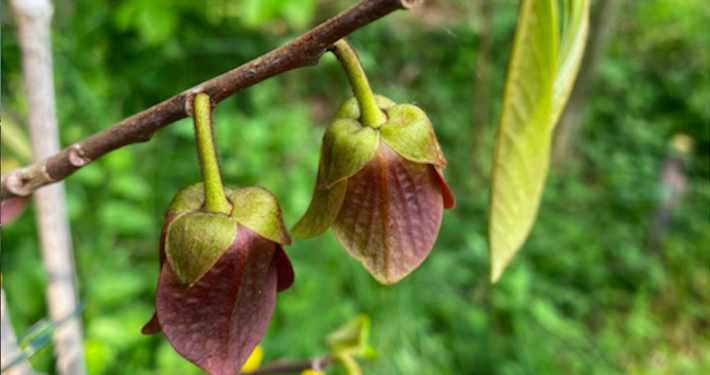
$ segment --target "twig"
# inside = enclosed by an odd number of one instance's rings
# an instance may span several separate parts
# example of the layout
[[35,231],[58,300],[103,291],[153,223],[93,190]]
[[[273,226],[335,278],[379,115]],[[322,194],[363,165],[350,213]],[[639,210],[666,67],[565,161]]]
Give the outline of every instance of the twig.
[[[4,368],[10,361],[19,356],[21,352],[18,347],[17,342],[12,325],[11,325],[9,313],[7,310],[5,293],[0,288],[0,350],[2,354],[0,357],[0,368]],[[34,375],[36,374],[30,365],[27,361],[23,361],[16,364],[3,373],[5,375]]]
[[261,81],[293,69],[316,64],[329,46],[336,41],[362,27],[398,9],[408,9],[423,0],[365,0],[360,3],[332,18],[305,34],[285,45],[242,65],[237,68],[198,85],[156,105],[132,116],[67,148],[55,155],[27,167],[16,170],[1,176],[0,198],[4,200],[14,196],[26,196],[41,187],[64,179],[82,167],[111,151],[130,144],[147,141],[151,139],[156,130],[176,121],[191,115],[190,98],[200,92],[208,93],[215,104],[230,96]]
[[329,354],[324,356],[308,360],[304,360],[295,362],[281,361],[274,362],[263,366],[252,372],[241,373],[245,375],[261,375],[278,374],[298,372],[309,369],[320,372],[333,363],[333,357]]
[[[13,0],[11,4],[17,21],[20,45],[22,53],[24,82],[27,93],[29,108],[29,126],[34,160],[39,161],[60,151],[57,124],[51,52],[50,26],[53,12],[52,5],[49,0]],[[63,184],[58,184],[38,192],[34,196],[43,262],[49,277],[46,297],[50,319],[57,321],[74,309],[78,302],[75,281],[76,277],[64,188]],[[54,338],[57,358],[56,365],[58,373],[62,375],[86,375],[82,327],[79,318],[75,317],[54,331]]]

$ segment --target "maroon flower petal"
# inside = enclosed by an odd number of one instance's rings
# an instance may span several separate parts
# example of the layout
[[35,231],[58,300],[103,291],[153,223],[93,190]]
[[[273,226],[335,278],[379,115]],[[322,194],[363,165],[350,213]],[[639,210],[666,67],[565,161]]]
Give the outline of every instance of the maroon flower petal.
[[[159,243],[159,266],[161,271],[166,260],[165,247],[165,241],[167,234],[167,230],[168,226],[179,214],[174,213],[169,215],[165,218],[165,223],[161,231]],[[149,322],[144,326],[141,332],[145,335],[154,335],[162,332],[159,321],[158,322],[157,312],[153,314],[153,315]]]
[[443,173],[439,167],[434,167],[437,173],[437,176],[441,186],[442,190],[444,205],[444,209],[451,209],[455,207],[455,200],[451,191],[448,185],[443,176]]
[[282,245],[277,245],[272,261],[276,266],[278,275],[277,292],[283,291],[289,288],[293,283],[295,279],[294,271],[291,263],[287,255],[283,249]]
[[142,328],[141,333],[145,335],[154,335],[163,332],[158,319],[157,312],[155,312],[149,322]]
[[213,375],[231,375],[238,374],[242,366],[262,338],[268,327],[275,304],[278,272],[277,262],[272,262],[277,246],[245,227],[240,225],[234,242],[213,267],[191,287],[183,287],[168,262],[164,263],[159,280],[156,301],[157,314],[164,333],[177,352],[186,359]]
[[348,180],[346,196],[338,217],[332,227],[337,237],[347,252],[354,258],[363,262],[366,269],[381,283],[392,284],[403,278],[422,263],[433,247],[440,227],[443,211],[442,186],[435,168],[428,164],[420,164],[409,161],[400,156],[382,141],[373,159],[360,171]]

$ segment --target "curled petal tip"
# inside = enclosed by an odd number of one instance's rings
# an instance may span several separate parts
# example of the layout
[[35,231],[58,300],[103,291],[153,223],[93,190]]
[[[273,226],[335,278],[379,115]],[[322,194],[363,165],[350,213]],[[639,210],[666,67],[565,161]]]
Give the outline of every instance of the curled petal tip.
[[438,167],[434,167],[437,173],[437,176],[441,187],[444,205],[444,209],[451,209],[455,207],[455,200],[451,191],[447,183],[444,178],[442,170]]
[[277,269],[278,277],[277,292],[283,291],[291,287],[295,279],[294,271],[291,263],[286,253],[281,245],[277,245],[273,260],[272,260],[275,264]]
[[158,319],[157,312],[155,312],[150,321],[142,328],[141,333],[144,335],[154,335],[159,333],[163,331],[162,330]]

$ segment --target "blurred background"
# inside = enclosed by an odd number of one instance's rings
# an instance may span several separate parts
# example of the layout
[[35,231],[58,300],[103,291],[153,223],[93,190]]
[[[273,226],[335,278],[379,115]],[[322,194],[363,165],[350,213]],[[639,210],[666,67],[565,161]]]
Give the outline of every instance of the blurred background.
[[[515,0],[427,0],[424,6],[410,12],[397,12],[350,35],[376,91],[398,102],[416,103],[429,114],[449,163],[445,173],[457,200],[457,208],[446,212],[438,241],[428,259],[413,274],[394,286],[382,286],[342,250],[331,231],[312,241],[296,241],[288,250],[298,276],[293,288],[279,295],[275,315],[263,343],[266,361],[314,357],[326,352],[324,336],[361,312],[372,316],[371,343],[381,355],[375,361],[361,361],[365,374],[707,374],[710,369],[710,172],[709,3],[704,0],[595,0],[593,20],[591,34],[598,39],[588,54],[581,76],[586,76],[560,126],[540,216],[528,241],[496,286],[489,283],[486,231],[489,174],[498,112],[518,7]],[[52,39],[58,114],[63,147],[67,146],[194,85],[269,51],[353,4],[355,0],[124,0],[56,0]],[[202,373],[175,353],[163,336],[142,336],[139,331],[152,315],[158,272],[158,240],[163,213],[175,192],[200,178],[190,121],[184,119],[158,132],[150,142],[122,148],[87,166],[65,181],[82,301],[88,368],[94,375],[188,375]],[[278,196],[289,228],[307,208],[315,181],[320,139],[339,105],[351,96],[346,78],[332,55],[325,55],[319,65],[283,74],[231,97],[216,107],[215,119],[224,181],[230,187],[260,184]],[[16,222],[2,230],[3,283],[15,329],[20,334],[46,314],[45,295],[46,276],[40,259],[33,209],[29,209]],[[7,1],[2,1],[2,124],[24,129],[27,115],[15,23]],[[3,139],[3,167],[29,163],[20,141]],[[37,370],[54,373],[51,346],[30,360]]]

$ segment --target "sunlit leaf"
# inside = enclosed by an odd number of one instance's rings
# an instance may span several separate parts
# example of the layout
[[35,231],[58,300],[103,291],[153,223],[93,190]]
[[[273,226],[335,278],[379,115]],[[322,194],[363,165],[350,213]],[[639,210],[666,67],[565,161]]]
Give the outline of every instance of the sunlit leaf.
[[549,154],[554,126],[569,96],[580,62],[586,38],[588,11],[588,0],[564,1],[564,27],[560,38],[557,0],[524,0],[522,2],[506,79],[492,171],[489,229],[489,249],[491,261],[491,278],[493,282],[498,280],[507,265],[524,243],[535,221],[543,190],[549,162]]
[[587,38],[589,15],[589,0],[565,0],[564,14],[565,24],[561,37],[553,90],[552,113],[552,117],[551,122],[554,126],[559,118],[572,91],[573,85],[581,64]]

